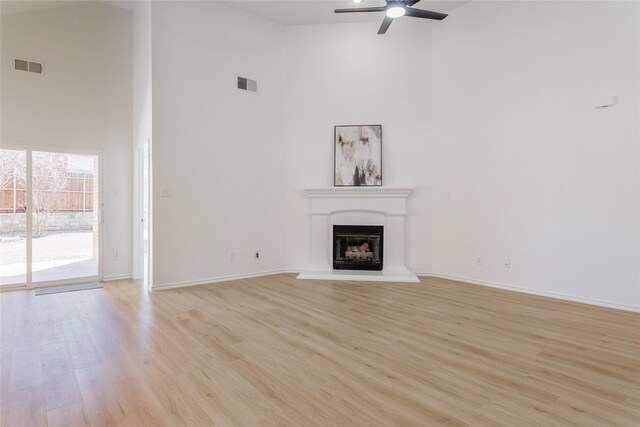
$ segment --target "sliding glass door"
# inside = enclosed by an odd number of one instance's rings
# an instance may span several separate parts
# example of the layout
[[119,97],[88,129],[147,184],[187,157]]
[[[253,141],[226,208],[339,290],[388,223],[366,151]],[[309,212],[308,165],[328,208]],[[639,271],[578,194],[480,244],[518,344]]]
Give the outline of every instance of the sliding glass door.
[[23,150],[16,150],[0,149],[0,285],[18,285],[27,283],[27,221],[26,202],[27,196],[26,192],[27,176],[27,152]]
[[63,153],[33,151],[32,156],[32,282],[49,282],[98,276],[98,231],[96,203],[98,181],[97,177],[98,157],[94,156]]
[[2,198],[0,202],[2,226],[0,241],[2,252],[0,259],[0,282],[3,286],[14,285],[35,285],[68,283],[99,278],[99,228],[98,201],[99,192],[98,155],[93,155],[45,151],[20,150],[2,150]]

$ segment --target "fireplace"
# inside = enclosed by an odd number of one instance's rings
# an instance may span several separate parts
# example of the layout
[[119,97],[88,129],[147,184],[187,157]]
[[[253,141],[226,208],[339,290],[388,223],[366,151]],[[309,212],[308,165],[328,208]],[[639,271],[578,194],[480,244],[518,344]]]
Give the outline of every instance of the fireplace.
[[[373,281],[400,282],[419,282],[418,277],[407,268],[405,258],[405,246],[408,197],[413,192],[412,188],[380,186],[359,186],[355,187],[326,187],[304,189],[310,201],[310,242],[308,256],[301,260],[306,263],[297,279],[322,280]],[[345,225],[347,224],[374,224],[379,226],[380,239],[378,243],[379,253],[373,252],[372,257],[380,256],[375,270],[369,271],[355,270],[346,270],[341,268],[354,268],[353,262],[346,260],[346,249],[344,255],[334,247],[334,225]],[[376,265],[369,261],[364,261],[356,266],[361,269],[365,264]],[[384,267],[382,263],[382,252],[384,248]],[[362,242],[369,244],[369,252],[374,245],[367,242]],[[384,232],[384,245],[382,239],[382,228]],[[299,246],[304,252],[304,245]]]
[[337,270],[370,270],[381,271],[383,268],[383,242],[384,226],[355,225],[333,225],[333,268]]

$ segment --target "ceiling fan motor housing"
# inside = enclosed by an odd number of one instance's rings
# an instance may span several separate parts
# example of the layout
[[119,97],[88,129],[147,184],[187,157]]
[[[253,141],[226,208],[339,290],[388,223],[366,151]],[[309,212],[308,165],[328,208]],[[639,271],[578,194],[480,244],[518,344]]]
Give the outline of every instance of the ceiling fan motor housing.
[[447,14],[445,14],[411,7],[421,0],[385,0],[387,4],[385,6],[375,7],[340,9],[334,9],[335,13],[377,12],[385,12],[385,16],[379,29],[377,34],[385,34],[394,19],[404,16],[436,20],[441,20],[447,17]]
[[386,8],[385,13],[388,17],[393,19],[398,18],[402,16],[406,13],[404,2],[400,1],[393,0],[388,2]]

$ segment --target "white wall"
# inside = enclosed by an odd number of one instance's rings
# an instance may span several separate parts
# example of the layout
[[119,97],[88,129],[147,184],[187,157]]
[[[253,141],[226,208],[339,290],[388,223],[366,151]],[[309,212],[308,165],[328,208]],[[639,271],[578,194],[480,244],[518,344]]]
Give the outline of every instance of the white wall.
[[[131,104],[131,12],[101,3],[2,16],[1,53],[2,128],[0,138],[3,145],[10,144],[57,147],[84,150],[104,150],[102,179],[105,208],[104,243],[104,278],[131,275],[131,137],[132,133]],[[13,70],[13,57],[44,61],[46,72],[42,76]],[[121,255],[119,260],[113,259],[116,251]]]
[[151,1],[137,1],[133,11],[133,55],[132,96],[133,110],[132,114],[133,126],[133,148],[133,211],[132,215],[133,245],[132,273],[135,279],[143,278],[143,253],[142,240],[143,224],[140,220],[143,201],[143,191],[141,179],[140,155],[139,146],[150,140],[152,135],[152,94],[151,31]]
[[[433,67],[433,106],[435,175],[433,268],[436,273],[547,293],[624,306],[640,308],[639,173],[639,15],[637,2],[472,2],[457,9],[434,30]],[[608,109],[594,110],[596,99],[617,94],[620,104]],[[475,255],[483,255],[483,265],[475,265]],[[502,267],[506,258],[511,259],[511,269]]]
[[[205,282],[227,277],[281,269],[283,265],[284,241],[284,106],[285,52],[282,26],[216,2],[154,2],[152,8],[153,118],[153,183],[154,187],[153,218],[154,236],[153,287],[179,284]],[[258,94],[242,92],[235,88],[238,75],[258,80]],[[254,260],[254,250],[261,250],[261,259]],[[235,261],[228,260],[231,251],[235,252]],[[161,197],[163,189],[169,192],[169,197]]]
[[133,80],[132,91],[133,113],[133,141],[134,145],[139,144],[151,137],[152,119],[152,75],[151,52],[151,1],[137,1],[133,13]]
[[430,272],[432,167],[433,161],[431,142],[431,23],[414,20],[404,20],[394,24],[385,36],[377,36],[378,22],[320,25],[286,27],[287,51],[286,181],[287,196],[286,201],[287,226],[286,267],[291,270],[299,270],[307,265],[310,227],[309,205],[302,192],[305,187],[333,186],[333,134],[335,124],[381,124],[383,137],[383,186],[415,186],[415,192],[409,202],[407,224],[407,265],[414,272]]

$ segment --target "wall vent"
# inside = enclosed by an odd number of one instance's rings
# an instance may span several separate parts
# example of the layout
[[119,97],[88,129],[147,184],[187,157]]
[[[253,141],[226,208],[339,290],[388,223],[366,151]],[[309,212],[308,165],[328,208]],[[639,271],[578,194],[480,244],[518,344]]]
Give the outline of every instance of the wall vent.
[[21,71],[25,71],[39,74],[43,74],[43,64],[41,63],[15,58],[15,69]]
[[255,93],[257,92],[257,81],[253,80],[243,77],[238,76],[237,79],[237,89],[245,91],[247,91]]

